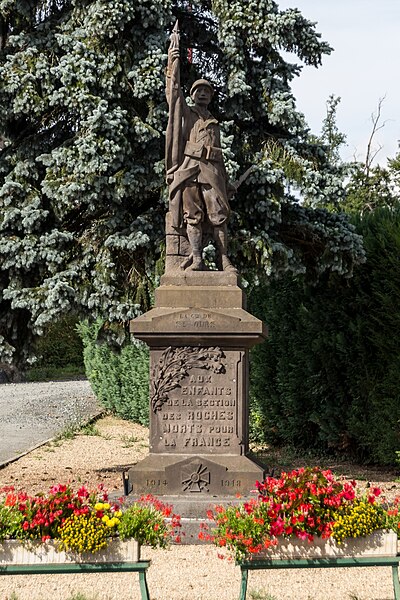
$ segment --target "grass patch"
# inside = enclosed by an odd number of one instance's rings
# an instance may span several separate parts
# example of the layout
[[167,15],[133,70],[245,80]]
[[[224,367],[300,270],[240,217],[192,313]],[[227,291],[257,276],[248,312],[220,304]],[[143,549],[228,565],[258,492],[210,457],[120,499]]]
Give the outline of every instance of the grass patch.
[[26,372],[26,381],[30,382],[53,381],[60,381],[82,379],[86,379],[85,375],[84,368],[76,365],[67,365],[63,367],[46,366],[40,367],[33,367]]
[[55,446],[61,442],[72,439],[76,436],[81,429],[81,426],[77,425],[69,425],[60,433],[55,437],[53,442]]
[[129,436],[124,436],[121,438],[123,443],[122,447],[124,448],[128,448],[133,447],[140,441],[139,438],[133,435]]
[[95,422],[90,422],[81,428],[78,433],[89,436],[96,436],[101,437],[101,433],[97,426],[96,426]]
[[83,425],[81,423],[68,425],[62,432],[57,435],[51,443],[54,447],[59,447],[63,441],[74,439],[78,435],[96,436],[103,437],[107,438],[107,436],[103,436],[98,428],[95,423],[98,417],[93,420]]
[[[78,592],[69,597],[65,600],[98,600],[98,595],[94,596],[87,596],[87,595],[80,592]],[[12,592],[9,598],[10,599],[6,598],[5,600],[19,600],[19,598],[16,592]]]
[[85,594],[79,592],[70,597],[66,600],[98,600],[98,596],[90,596],[90,597]]
[[250,600],[278,600],[276,597],[266,592],[261,591],[257,590],[254,590],[250,591]]

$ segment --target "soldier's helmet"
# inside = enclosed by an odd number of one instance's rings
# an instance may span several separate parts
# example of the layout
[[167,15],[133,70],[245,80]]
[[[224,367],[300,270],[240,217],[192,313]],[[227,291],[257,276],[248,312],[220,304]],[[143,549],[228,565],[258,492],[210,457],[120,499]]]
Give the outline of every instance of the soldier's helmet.
[[194,91],[199,87],[201,86],[205,86],[209,88],[213,96],[214,92],[214,90],[212,86],[207,80],[203,79],[197,79],[192,85],[190,92],[190,96],[193,96]]

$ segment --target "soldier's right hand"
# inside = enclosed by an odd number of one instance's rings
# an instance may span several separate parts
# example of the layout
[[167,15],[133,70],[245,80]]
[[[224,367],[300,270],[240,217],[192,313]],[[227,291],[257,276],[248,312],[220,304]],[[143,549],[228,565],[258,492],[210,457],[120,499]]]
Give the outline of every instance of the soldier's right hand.
[[169,58],[173,61],[177,59],[179,59],[180,53],[179,48],[170,48],[168,52],[169,56]]

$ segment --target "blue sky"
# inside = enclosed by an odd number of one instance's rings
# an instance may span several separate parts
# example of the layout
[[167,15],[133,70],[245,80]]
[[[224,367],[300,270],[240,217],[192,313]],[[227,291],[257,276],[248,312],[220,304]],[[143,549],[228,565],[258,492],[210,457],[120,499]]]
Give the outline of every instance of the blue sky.
[[[343,159],[350,160],[355,157],[363,161],[372,126],[371,114],[376,113],[379,99],[384,97],[381,123],[386,122],[375,138],[374,149],[383,146],[375,161],[384,165],[387,157],[393,157],[397,151],[400,138],[400,0],[277,0],[280,10],[296,6],[308,20],[317,22],[316,31],[336,50],[323,59],[323,64],[318,68],[304,66],[302,74],[293,84],[292,88],[300,111],[304,113],[313,133],[319,133],[326,110],[326,100],[332,94],[341,97],[337,115],[337,122],[340,130],[347,135],[347,145],[341,152]],[[291,57],[291,62],[299,62]]]

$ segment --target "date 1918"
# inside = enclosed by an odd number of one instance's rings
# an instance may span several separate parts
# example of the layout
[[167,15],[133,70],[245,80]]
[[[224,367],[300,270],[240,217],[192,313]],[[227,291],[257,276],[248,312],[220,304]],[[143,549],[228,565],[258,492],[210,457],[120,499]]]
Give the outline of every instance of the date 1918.
[[241,480],[232,479],[228,480],[221,479],[221,487],[237,488],[241,487],[242,483]]

